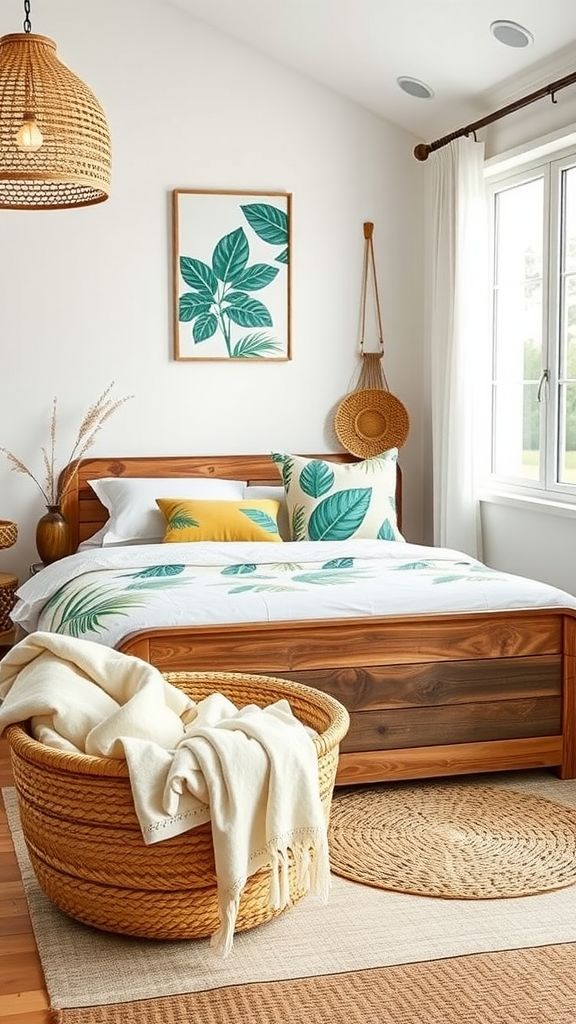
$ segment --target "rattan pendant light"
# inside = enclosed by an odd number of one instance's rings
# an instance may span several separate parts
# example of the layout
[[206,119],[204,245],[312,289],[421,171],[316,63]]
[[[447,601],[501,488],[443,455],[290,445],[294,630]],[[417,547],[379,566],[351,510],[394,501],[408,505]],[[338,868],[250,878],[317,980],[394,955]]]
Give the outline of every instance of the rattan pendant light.
[[24,0],[24,32],[0,37],[0,209],[58,209],[92,205],[106,200],[110,194],[111,156],[110,135],[105,113],[92,91],[57,58],[55,42],[47,37],[31,33],[30,0]]

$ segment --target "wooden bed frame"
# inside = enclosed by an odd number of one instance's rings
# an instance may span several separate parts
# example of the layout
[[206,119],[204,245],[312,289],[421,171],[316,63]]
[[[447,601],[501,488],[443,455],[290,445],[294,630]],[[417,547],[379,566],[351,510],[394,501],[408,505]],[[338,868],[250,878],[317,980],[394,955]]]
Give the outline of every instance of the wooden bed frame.
[[[341,745],[337,784],[349,784],[511,769],[554,767],[562,778],[576,778],[576,612],[569,609],[536,609],[523,611],[291,621],[151,629],[128,635],[117,648],[148,661],[163,671],[198,670],[257,672],[296,680],[331,693],[347,707],[351,717],[350,731]],[[70,523],[73,547],[100,529],[108,515],[87,482],[98,477],[170,477],[203,476],[245,480],[259,485],[280,483],[278,472],[268,454],[207,457],[87,458],[72,464],[64,471],[68,489],[62,508]],[[338,462],[355,461],[343,453],[318,456]],[[397,500],[401,504],[400,473]]]

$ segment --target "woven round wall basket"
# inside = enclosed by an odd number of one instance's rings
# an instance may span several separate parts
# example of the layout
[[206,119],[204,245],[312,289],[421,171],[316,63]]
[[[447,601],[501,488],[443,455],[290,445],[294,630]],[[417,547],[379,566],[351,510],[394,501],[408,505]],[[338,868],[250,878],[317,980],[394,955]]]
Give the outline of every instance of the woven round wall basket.
[[[46,895],[70,917],[104,931],[154,939],[185,939],[212,936],[220,922],[211,825],[209,821],[178,836],[145,846],[134,807],[126,761],[60,751],[33,739],[25,722],[6,729],[25,842],[38,883]],[[350,726],[347,710],[332,696],[289,680],[238,673],[189,673],[166,673],[164,677],[198,702],[215,691],[223,694],[239,707],[252,703],[263,707],[285,697],[297,719],[315,730],[320,798],[328,822],[338,760],[339,744]],[[265,867],[250,876],[241,895],[236,931],[247,930],[281,913],[269,906],[270,871]],[[306,895],[293,864],[289,864],[290,906]]]
[[337,436],[344,448],[357,457],[364,458],[374,457],[393,447],[400,448],[406,440],[410,426],[409,416],[403,403],[388,391],[382,388],[358,389],[348,394],[340,403],[335,414],[334,425]]

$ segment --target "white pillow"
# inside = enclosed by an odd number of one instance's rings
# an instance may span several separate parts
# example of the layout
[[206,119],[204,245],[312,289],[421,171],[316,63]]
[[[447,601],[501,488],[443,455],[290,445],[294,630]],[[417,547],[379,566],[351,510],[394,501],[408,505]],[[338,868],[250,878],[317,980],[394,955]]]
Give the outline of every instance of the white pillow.
[[103,529],[101,542],[102,546],[118,544],[161,543],[165,532],[165,520],[156,503],[156,498],[180,498],[221,499],[239,500],[243,498],[247,481],[241,481],[194,477],[184,478],[117,478],[113,477],[87,481],[108,512],[109,518]]
[[81,551],[95,548],[99,548],[103,546],[103,539],[106,533],[106,525],[90,537],[83,541],[78,546],[78,551]]
[[248,485],[245,489],[244,498],[265,499],[271,499],[279,502],[279,507],[277,519],[278,531],[283,541],[291,541],[289,516],[284,487],[281,485]]

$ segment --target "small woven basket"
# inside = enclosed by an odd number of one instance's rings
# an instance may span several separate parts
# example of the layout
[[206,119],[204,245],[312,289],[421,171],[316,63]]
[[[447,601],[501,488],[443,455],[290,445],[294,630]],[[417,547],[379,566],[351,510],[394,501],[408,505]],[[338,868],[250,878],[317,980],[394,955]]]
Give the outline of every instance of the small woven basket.
[[0,520],[0,548],[9,548],[15,544],[18,536],[18,528],[17,523],[10,521]]
[[[215,932],[219,924],[216,877],[210,821],[180,835],[146,847],[135,812],[126,762],[60,751],[33,740],[23,723],[6,728],[23,831],[33,869],[42,890],[59,908],[73,918],[101,930],[151,939],[183,939],[205,937]],[[332,697],[307,686],[272,677],[235,673],[166,673],[167,680],[198,701],[215,691],[223,694],[239,707],[251,703],[262,707],[285,697],[297,718],[319,734],[313,739],[317,750],[319,788],[323,807],[328,821],[338,760],[339,744],[350,726],[347,710]],[[240,899],[236,930],[241,931],[259,925],[281,912],[268,907],[269,869],[262,869],[250,877]],[[304,896],[292,867],[290,871],[290,906]]]

